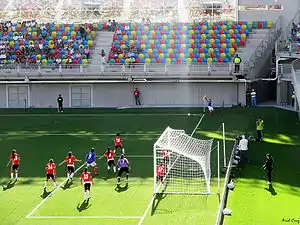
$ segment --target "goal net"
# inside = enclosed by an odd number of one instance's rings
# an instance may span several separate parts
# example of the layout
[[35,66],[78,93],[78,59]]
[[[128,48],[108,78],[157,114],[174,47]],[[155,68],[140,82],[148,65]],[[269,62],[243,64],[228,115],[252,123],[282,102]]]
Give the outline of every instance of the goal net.
[[159,138],[154,145],[154,190],[155,194],[160,193],[185,194],[210,194],[210,181],[211,175],[210,158],[213,139],[207,140],[196,139],[185,133],[185,130],[178,130],[168,127]]

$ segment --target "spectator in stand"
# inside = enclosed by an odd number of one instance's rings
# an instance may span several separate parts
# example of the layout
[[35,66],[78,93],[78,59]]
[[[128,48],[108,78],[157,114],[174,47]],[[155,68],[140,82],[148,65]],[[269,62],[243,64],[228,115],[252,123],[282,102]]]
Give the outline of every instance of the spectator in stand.
[[112,31],[114,32],[117,26],[117,23],[114,19],[112,22]]
[[106,24],[106,27],[108,31],[112,31],[112,21],[109,19]]
[[140,92],[137,87],[136,89],[135,87],[134,93],[135,101],[136,105],[141,105],[140,98]]
[[127,23],[124,28],[125,31],[129,31],[130,29],[130,25]]
[[102,49],[100,54],[99,54],[101,57],[101,63],[104,64],[106,63],[106,54],[104,50],[105,49]]
[[151,23],[150,19],[148,18],[147,17],[146,25],[150,25]]
[[130,67],[134,68],[135,59],[134,56],[131,56],[129,59],[129,69]]

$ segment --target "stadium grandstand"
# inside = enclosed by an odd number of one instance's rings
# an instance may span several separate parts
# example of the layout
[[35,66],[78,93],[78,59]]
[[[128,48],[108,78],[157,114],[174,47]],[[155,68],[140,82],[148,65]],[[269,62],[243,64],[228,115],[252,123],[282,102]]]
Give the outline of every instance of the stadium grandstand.
[[[67,0],[0,0],[0,123],[0,138],[3,148],[0,152],[0,162],[11,169],[0,169],[0,182],[4,190],[0,195],[0,224],[67,224],[73,224],[74,219],[88,225],[92,220],[96,224],[148,224],[247,225],[251,224],[278,225],[284,222],[299,223],[300,187],[299,171],[300,143],[300,0]],[[67,161],[67,168],[59,167]],[[239,143],[247,142],[246,148]]]

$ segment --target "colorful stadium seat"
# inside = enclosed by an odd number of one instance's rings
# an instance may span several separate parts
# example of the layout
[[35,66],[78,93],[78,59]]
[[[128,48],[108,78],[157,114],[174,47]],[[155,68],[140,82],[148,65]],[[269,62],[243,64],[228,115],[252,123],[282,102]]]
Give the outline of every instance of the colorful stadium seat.
[[[134,46],[141,49],[140,53],[134,55],[135,60],[141,63],[196,63],[229,62],[239,46],[245,46],[247,37],[253,28],[269,28],[273,25],[271,21],[240,21],[236,22],[228,21],[221,21],[217,22],[171,23],[158,23],[147,26],[135,23],[121,24],[119,27],[121,34],[114,34],[112,49],[123,53],[127,46]],[[125,63],[130,61],[124,59],[126,54],[118,54],[118,61],[110,58],[110,63]],[[130,30],[125,30],[125,26],[129,26]]]

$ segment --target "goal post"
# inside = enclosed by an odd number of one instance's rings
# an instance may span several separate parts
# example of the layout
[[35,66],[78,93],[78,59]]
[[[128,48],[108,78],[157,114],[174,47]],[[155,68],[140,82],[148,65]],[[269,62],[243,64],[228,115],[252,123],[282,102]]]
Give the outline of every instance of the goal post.
[[[162,193],[179,194],[210,194],[211,192],[210,188],[211,170],[210,160],[213,141],[213,139],[205,140],[198,139],[186,134],[184,130],[178,130],[167,127],[166,129],[159,138],[154,145],[154,194]],[[158,174],[157,171],[157,166],[161,166],[164,170]]]

